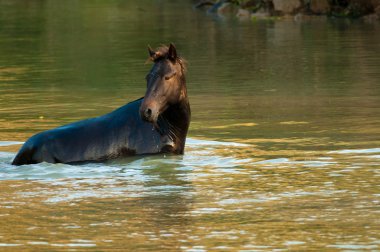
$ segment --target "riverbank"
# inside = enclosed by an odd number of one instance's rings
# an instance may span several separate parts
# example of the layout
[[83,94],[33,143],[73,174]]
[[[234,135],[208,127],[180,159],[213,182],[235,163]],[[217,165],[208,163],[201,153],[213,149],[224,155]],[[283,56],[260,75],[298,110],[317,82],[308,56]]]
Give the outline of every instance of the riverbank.
[[372,22],[380,21],[380,0],[218,0],[216,1],[206,0],[195,1],[194,7],[204,9],[209,13],[228,14],[234,15],[240,18],[245,18],[254,20],[259,19],[263,19],[277,17],[290,17],[299,18],[305,16],[317,16],[338,18],[361,19]]

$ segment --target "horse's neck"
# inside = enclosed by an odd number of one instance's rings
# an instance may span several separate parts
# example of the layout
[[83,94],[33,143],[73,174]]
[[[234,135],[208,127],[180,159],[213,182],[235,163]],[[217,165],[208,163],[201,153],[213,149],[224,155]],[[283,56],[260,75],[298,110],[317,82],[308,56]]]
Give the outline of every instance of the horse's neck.
[[168,122],[167,123],[167,133],[172,140],[174,141],[178,152],[183,153],[185,141],[189,126],[190,122],[191,113],[189,103],[187,98],[177,104],[170,106],[163,114],[164,121]]
[[187,99],[185,100],[177,104],[170,106],[165,112],[163,116],[170,124],[171,127],[175,128],[175,130],[179,131],[178,133],[186,134],[189,126],[191,113],[189,103]]

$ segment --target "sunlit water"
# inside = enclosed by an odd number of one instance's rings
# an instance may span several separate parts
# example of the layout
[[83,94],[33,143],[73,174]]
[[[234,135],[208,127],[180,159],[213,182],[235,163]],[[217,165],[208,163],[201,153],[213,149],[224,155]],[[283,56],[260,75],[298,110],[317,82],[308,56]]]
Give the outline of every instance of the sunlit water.
[[[380,250],[380,46],[380,24],[356,21],[320,20],[270,20],[253,22],[209,15],[202,11],[194,11],[189,2],[133,1],[124,2],[102,1],[4,1],[0,6],[0,251],[104,251],[147,250],[192,251],[343,250]],[[37,132],[77,120],[103,114],[143,95],[145,88],[144,78],[150,66],[144,64],[147,55],[146,44],[154,46],[173,41],[189,63],[187,80],[193,117],[184,156],[163,155],[141,156],[77,166],[45,163],[15,167],[10,164],[21,143]]]

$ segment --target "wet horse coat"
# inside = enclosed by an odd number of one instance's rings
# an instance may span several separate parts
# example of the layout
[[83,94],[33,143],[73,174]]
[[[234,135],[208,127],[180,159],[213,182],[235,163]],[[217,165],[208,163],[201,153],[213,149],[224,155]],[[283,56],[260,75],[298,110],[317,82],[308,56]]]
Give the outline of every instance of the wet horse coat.
[[154,51],[149,49],[150,57],[154,64],[147,77],[147,87],[146,95],[142,98],[127,104],[106,115],[77,122],[36,134],[26,141],[11,164],[19,165],[43,162],[58,163],[76,163],[88,161],[103,161],[120,157],[142,154],[166,153],[183,154],[186,137],[190,121],[190,108],[186,89],[184,61],[177,54],[175,47],[171,43],[169,47],[161,47]]

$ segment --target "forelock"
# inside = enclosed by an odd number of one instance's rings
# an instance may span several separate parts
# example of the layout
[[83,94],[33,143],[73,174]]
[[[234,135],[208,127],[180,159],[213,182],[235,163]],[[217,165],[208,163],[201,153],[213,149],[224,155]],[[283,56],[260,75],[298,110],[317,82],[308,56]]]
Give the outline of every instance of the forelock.
[[[150,61],[156,63],[163,59],[165,59],[168,57],[169,47],[165,45],[162,45],[154,50],[154,54],[150,57],[149,56],[148,61]],[[181,57],[177,56],[176,60],[177,60],[181,67],[183,72],[185,73],[186,71],[186,61]]]

